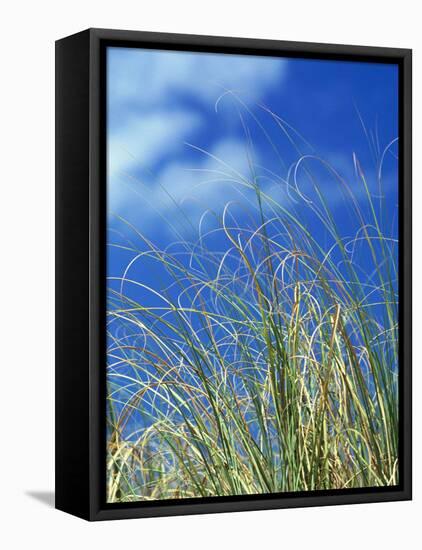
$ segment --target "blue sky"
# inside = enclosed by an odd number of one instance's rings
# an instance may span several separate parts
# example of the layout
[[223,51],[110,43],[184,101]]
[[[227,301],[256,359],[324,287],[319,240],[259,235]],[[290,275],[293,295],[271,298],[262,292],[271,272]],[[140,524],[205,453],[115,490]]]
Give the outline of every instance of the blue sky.
[[[357,197],[363,190],[361,183],[357,182],[354,158],[358,158],[375,196],[379,193],[376,175],[382,172],[383,218],[392,222],[387,230],[396,236],[397,170],[398,99],[398,71],[395,65],[366,63],[150,50],[112,47],[107,52],[108,173],[107,192],[110,238],[116,242],[130,238],[118,218],[123,217],[160,247],[179,239],[196,240],[201,223],[201,230],[212,227],[214,215],[221,215],[227,202],[239,204],[248,200],[247,192],[235,182],[241,178],[251,179],[251,164],[263,190],[287,208],[300,208],[300,201],[292,201],[284,182],[292,182],[292,166],[302,158],[295,173],[295,184],[312,201],[312,193],[305,168],[311,170],[321,189],[339,216],[345,234],[355,232],[353,222],[349,223],[339,183],[324,163],[329,164],[350,186]],[[108,251],[108,275],[119,277],[132,256],[115,248]],[[156,273],[152,267],[147,273],[153,281]],[[316,226],[310,229],[317,233],[322,230]]]
[[[146,186],[154,190],[177,176],[178,183],[170,189],[179,197],[188,194],[191,182],[188,169],[213,166],[210,159],[189,147],[188,143],[201,147],[240,169],[245,165],[245,135],[237,112],[243,102],[263,118],[256,105],[264,104],[300,133],[310,145],[297,138],[302,153],[316,153],[331,161],[339,170],[347,170],[355,151],[368,170],[374,169],[362,121],[371,135],[377,133],[380,150],[397,136],[397,66],[365,63],[259,57],[117,48],[108,48],[108,186],[110,211],[121,213],[130,209],[133,198],[129,188]],[[285,168],[298,158],[298,154],[276,126],[267,119],[262,122],[274,138]],[[256,133],[253,138],[258,157],[271,163],[279,174],[283,176],[283,165],[272,155],[267,160],[269,148],[263,136]]]

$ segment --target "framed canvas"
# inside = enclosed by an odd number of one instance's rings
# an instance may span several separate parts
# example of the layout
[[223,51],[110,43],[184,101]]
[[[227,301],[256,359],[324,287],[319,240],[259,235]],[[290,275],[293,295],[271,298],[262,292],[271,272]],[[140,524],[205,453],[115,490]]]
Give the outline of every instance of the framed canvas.
[[411,50],[91,29],[56,42],[56,314],[56,508],[92,520],[402,500],[411,499]]

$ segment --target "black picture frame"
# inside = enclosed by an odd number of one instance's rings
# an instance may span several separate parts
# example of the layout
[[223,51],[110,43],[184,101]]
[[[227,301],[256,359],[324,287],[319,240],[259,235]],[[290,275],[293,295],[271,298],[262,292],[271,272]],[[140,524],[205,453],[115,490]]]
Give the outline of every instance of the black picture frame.
[[[412,287],[411,262],[412,66],[412,50],[403,49],[323,44],[99,29],[89,29],[56,42],[56,508],[88,520],[102,520],[312,506],[407,500],[412,497],[412,449],[411,350],[412,328],[411,305]],[[399,344],[400,462],[400,486],[365,489],[333,490],[253,496],[220,497],[120,504],[105,504],[105,329],[105,153],[105,48],[110,45],[208,52],[215,52],[393,63],[399,66],[399,203],[400,277]]]

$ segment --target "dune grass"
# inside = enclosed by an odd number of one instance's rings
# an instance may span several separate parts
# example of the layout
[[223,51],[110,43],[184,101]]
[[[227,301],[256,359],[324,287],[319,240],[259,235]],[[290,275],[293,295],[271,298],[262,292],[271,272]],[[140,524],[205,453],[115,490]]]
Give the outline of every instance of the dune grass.
[[[110,280],[108,312],[107,501],[117,502],[381,486],[398,484],[398,288],[397,241],[386,232],[382,214],[382,199],[374,198],[359,162],[355,159],[357,181],[352,186],[327,166],[356,225],[354,235],[345,235],[335,211],[317,183],[312,188],[312,200],[299,189],[293,177],[286,185],[296,207],[289,208],[261,185],[259,178],[237,178],[237,184],[254,197],[253,214],[247,224],[230,202],[211,228],[192,243],[186,239],[161,249],[126,221],[120,220],[139,243],[124,245],[134,256],[121,278]],[[155,262],[166,275],[168,285],[152,287],[134,276],[133,266],[141,261]],[[309,229],[310,217],[323,229],[317,235]],[[218,233],[220,249],[214,245]],[[151,295],[151,301],[137,297]]]

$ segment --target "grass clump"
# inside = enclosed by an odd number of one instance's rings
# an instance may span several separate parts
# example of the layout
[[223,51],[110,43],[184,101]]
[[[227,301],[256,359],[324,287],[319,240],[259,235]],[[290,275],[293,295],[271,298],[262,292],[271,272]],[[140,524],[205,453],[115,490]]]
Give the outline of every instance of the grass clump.
[[[137,244],[118,244],[133,255],[122,277],[111,279],[108,294],[108,400],[107,499],[112,502],[219,496],[384,486],[398,484],[398,334],[397,243],[394,235],[386,234],[382,199],[374,198],[362,169],[355,158],[357,181],[352,187],[322,161],[310,158],[299,161],[307,176],[306,195],[297,183],[298,162],[284,186],[293,206],[286,206],[285,197],[269,191],[258,178],[230,177],[249,198],[247,216],[229,202],[207,230],[192,242],[184,239],[165,247],[156,245],[123,219],[119,222],[133,235]],[[323,165],[343,203],[341,215],[354,220],[354,235],[344,234],[338,208],[332,205],[331,190],[325,197],[309,169],[313,161]],[[131,275],[139,263],[162,273],[162,287]]]

